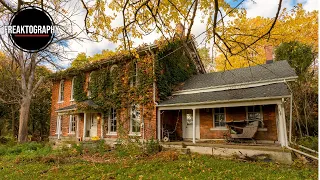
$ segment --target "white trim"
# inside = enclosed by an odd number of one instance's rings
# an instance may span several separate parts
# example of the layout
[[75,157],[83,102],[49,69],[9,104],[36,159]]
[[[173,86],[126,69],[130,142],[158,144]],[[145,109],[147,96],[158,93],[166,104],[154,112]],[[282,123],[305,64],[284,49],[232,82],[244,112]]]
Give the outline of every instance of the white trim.
[[87,119],[87,113],[84,113],[84,119],[83,132],[83,141],[85,138],[86,129],[87,127],[86,128],[87,121],[86,123]]
[[159,108],[158,107],[157,114],[157,130],[158,140],[161,141],[161,112]]
[[62,122],[62,116],[60,115],[57,116],[56,129],[56,133],[54,133],[58,135],[58,138],[56,139],[60,139],[60,137],[62,134],[62,128],[61,124]]
[[296,76],[292,76],[294,77],[283,78],[268,80],[256,81],[241,83],[230,84],[224,85],[215,86],[200,88],[191,89],[176,91],[173,95],[192,94],[206,92],[222,91],[227,90],[240,89],[247,88],[256,87],[273,84],[279,83],[283,83],[291,81],[293,81],[298,77]]
[[193,116],[193,140],[192,140],[195,145],[196,141],[196,109],[193,108],[192,110]]
[[[69,118],[69,129],[68,134],[76,134],[77,126],[76,128],[77,116],[75,115],[70,115]],[[75,129],[76,130],[72,131],[72,121],[74,117],[75,123]]]
[[[132,126],[133,128],[132,124],[133,126],[132,121],[133,121],[132,114],[132,106],[136,106],[136,110],[139,111],[140,114],[140,106],[135,104],[132,104],[130,107],[130,127],[129,136],[133,135],[136,136],[141,136],[141,113],[140,116],[140,120],[139,118],[140,124],[140,132],[132,132]],[[138,119],[137,117],[136,119]]]
[[[108,122],[108,130],[107,135],[117,135],[117,129],[118,131],[117,124],[118,124],[117,121],[117,113],[115,108],[111,108],[109,109]],[[116,125],[115,125],[116,127],[116,131],[114,132],[111,131],[111,124],[112,114],[112,110],[116,111],[115,112],[116,117],[115,115]]]
[[189,103],[174,104],[164,105],[157,105],[157,107],[161,110],[171,110],[184,109],[201,108],[212,108],[224,106],[225,107],[244,106],[262,105],[275,104],[281,104],[281,100],[280,99],[284,97],[291,97],[289,96],[280,96],[276,97],[272,97],[256,98],[243,99],[235,100],[213,101],[209,102]]
[[72,103],[74,100],[74,82],[75,76],[74,76],[71,81],[71,87],[70,100]]
[[[58,99],[58,103],[63,103],[64,101],[64,93],[65,95],[64,91],[65,87],[64,89],[64,80],[62,79],[59,84]],[[63,86],[63,99],[61,96],[62,84]]]
[[226,128],[226,107],[222,107],[220,108],[224,108],[224,116],[225,126],[220,126],[216,127],[215,124],[215,109],[218,109],[218,107],[216,108],[212,108],[213,122],[213,128],[209,129],[211,130],[212,129],[219,130],[217,129],[222,129]]
[[78,109],[74,108],[72,109],[61,110],[57,110],[54,112],[61,113],[70,111],[74,111]]

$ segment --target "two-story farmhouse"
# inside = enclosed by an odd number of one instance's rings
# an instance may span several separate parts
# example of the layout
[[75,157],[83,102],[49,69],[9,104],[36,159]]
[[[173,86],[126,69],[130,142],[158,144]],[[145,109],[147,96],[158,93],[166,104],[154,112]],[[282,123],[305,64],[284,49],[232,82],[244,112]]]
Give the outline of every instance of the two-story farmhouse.
[[257,123],[257,131],[252,138],[257,141],[279,144],[283,146],[287,146],[287,135],[284,105],[284,101],[291,95],[286,83],[296,79],[296,74],[286,61],[280,61],[222,72],[205,73],[203,65],[196,50],[194,42],[184,43],[180,40],[176,40],[167,44],[147,46],[138,49],[135,55],[121,54],[107,59],[95,62],[81,68],[71,68],[55,74],[53,81],[50,138],[52,140],[68,140],[83,141],[98,138],[108,141],[114,141],[118,138],[125,137],[134,137],[144,140],[155,138],[162,140],[180,140],[196,142],[204,140],[213,140],[229,138],[234,133],[227,127],[236,125],[240,122],[239,128],[247,125]]

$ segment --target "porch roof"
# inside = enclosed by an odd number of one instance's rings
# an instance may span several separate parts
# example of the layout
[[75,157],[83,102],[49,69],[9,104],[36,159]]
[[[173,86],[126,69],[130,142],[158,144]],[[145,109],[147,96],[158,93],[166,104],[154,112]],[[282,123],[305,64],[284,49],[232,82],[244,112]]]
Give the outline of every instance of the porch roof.
[[56,112],[65,112],[69,111],[78,110],[80,104],[81,107],[97,108],[98,108],[98,105],[96,104],[91,100],[86,100],[82,102],[81,102],[78,104],[72,104],[72,105],[57,109]]
[[235,89],[220,91],[207,92],[203,92],[191,94],[187,94],[175,95],[170,99],[161,102],[158,106],[165,106],[184,105],[208,103],[213,103],[216,101],[235,101],[252,99],[271,98],[278,97],[279,99],[283,97],[289,97],[290,93],[285,83],[278,83],[276,84],[271,84],[267,85],[248,88],[239,89]]

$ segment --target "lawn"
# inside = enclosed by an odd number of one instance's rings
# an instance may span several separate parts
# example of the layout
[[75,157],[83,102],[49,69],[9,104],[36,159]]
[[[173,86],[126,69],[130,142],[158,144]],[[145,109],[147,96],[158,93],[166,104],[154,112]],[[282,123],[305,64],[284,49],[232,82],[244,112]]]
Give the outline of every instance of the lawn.
[[182,155],[176,152],[170,151],[165,151],[151,155],[143,154],[138,154],[121,151],[90,152],[85,150],[81,153],[77,147],[59,150],[52,150],[50,146],[46,145],[33,147],[33,145],[25,148],[24,146],[19,148],[14,147],[3,149],[5,146],[0,147],[0,175],[1,179],[99,179],[318,179],[317,168],[309,166],[287,165],[282,165],[273,163],[251,162],[243,162],[238,160],[226,159],[205,155],[191,154],[193,155]]

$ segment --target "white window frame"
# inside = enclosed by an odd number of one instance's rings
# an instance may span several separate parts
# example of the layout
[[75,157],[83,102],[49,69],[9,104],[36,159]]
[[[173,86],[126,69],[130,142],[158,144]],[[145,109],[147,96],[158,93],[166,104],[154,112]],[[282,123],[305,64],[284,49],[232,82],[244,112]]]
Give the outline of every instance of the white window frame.
[[62,133],[62,115],[58,115],[57,118],[56,125],[56,129],[55,134],[58,134],[59,129],[58,129],[60,126],[60,136]]
[[[64,102],[64,80],[61,80],[59,86],[58,103],[60,103]],[[62,87],[63,85],[63,89]]]
[[[106,135],[117,135],[117,116],[117,112],[115,108],[111,108],[109,113],[108,122],[108,134]],[[113,126],[115,126],[116,127],[116,131],[111,131],[112,127]],[[115,120],[116,124],[114,125],[112,125],[112,121],[113,123]],[[115,114],[115,117],[113,117],[113,114]]]
[[[76,133],[77,119],[76,121],[77,117],[76,115],[70,115],[69,120],[69,134],[75,134]],[[74,123],[74,131],[72,131],[73,125],[72,123]]]
[[88,79],[88,83],[87,86],[88,84],[87,89],[88,89],[87,92],[87,97],[91,98],[90,84],[92,72],[90,72]]
[[74,101],[74,83],[75,77],[73,77],[71,83],[71,92],[70,101]]
[[[259,106],[260,108],[260,118],[263,123],[263,114],[262,105],[254,105],[252,106],[246,106],[246,119],[249,120],[249,116],[248,113],[249,115],[248,107],[250,107]],[[258,127],[260,129],[265,129],[263,124],[262,122],[262,127]],[[260,126],[260,122],[259,125]]]
[[[134,62],[134,66],[135,72],[133,76],[131,77],[130,86],[132,87],[136,87],[137,86],[139,81],[138,80],[138,67],[137,62]],[[135,77],[135,84],[133,78],[133,77]]]
[[[139,105],[133,104],[132,106],[131,104],[130,111],[130,134],[128,135],[135,136],[139,136],[141,135],[141,114],[139,109]],[[133,121],[135,121],[135,120],[140,122],[139,128],[140,130],[139,132],[133,132]],[[132,115],[133,111],[132,113],[132,108],[133,106],[137,107],[134,109],[139,112],[140,116],[139,118],[133,118]]]
[[[212,108],[213,122],[213,129],[226,129],[226,108],[224,107],[220,107],[223,108],[224,108],[224,114],[223,112],[224,116],[225,126],[215,126],[215,113],[216,115],[215,110],[215,109],[219,109],[217,108]],[[223,113],[218,113],[221,114]]]
[[[119,67],[117,65],[113,65],[112,67],[111,65],[110,71],[110,75],[112,78],[112,74],[114,70],[115,69]],[[116,88],[116,83],[113,78],[113,82],[112,93],[114,93]]]

